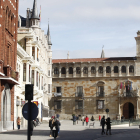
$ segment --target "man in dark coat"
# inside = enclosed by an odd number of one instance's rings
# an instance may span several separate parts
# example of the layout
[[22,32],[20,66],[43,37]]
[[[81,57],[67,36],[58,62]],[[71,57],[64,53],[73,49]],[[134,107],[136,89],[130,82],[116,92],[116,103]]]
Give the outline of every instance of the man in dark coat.
[[111,123],[113,122],[110,121],[110,117],[108,117],[106,123],[107,126],[106,135],[108,135],[108,130],[111,136]]
[[104,128],[105,124],[105,116],[103,116],[101,120],[102,132],[101,133],[102,135],[105,134]]
[[55,129],[56,127],[56,132],[55,137],[57,137],[60,131],[60,127],[61,123],[60,124],[58,117],[54,123]]
[[73,125],[76,125],[76,117],[77,116],[73,115]]

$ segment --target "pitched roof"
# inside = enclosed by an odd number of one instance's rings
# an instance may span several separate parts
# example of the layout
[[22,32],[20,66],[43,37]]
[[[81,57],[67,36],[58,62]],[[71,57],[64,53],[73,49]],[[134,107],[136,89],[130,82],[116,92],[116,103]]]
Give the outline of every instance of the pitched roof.
[[70,59],[54,59],[53,58],[52,63],[71,63],[76,62],[74,63],[83,62],[95,62],[110,61],[117,61],[121,60],[119,61],[128,60],[136,60],[136,57],[112,57],[108,58],[84,58]]

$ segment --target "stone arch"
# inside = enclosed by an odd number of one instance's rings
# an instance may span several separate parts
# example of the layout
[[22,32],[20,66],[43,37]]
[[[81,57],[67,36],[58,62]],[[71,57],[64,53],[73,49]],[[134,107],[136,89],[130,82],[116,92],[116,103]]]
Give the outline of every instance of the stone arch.
[[11,97],[10,88],[8,84],[5,84],[5,88],[2,92],[1,99],[1,115],[2,129],[11,130],[12,130],[13,122],[11,120]]

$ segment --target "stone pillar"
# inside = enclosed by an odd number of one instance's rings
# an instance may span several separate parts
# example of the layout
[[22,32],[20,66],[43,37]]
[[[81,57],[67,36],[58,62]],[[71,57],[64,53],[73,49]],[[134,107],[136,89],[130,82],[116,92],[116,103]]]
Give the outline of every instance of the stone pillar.
[[89,66],[88,69],[88,77],[92,76],[91,75],[91,66]]
[[114,67],[115,66],[111,65],[111,77],[114,76]]
[[29,63],[27,61],[26,66],[26,83],[30,82],[29,81]]
[[38,71],[34,70],[34,86],[36,86],[36,76],[37,72]]
[[35,45],[35,62],[37,62],[37,47]]
[[129,75],[129,65],[127,65],[126,68],[126,73],[128,77]]
[[137,76],[137,65],[135,60],[133,61],[135,62],[134,69],[134,76]]
[[104,63],[103,70],[103,77],[107,76],[106,75],[106,67]]
[[138,98],[137,101],[137,110],[136,119],[139,119],[139,111],[138,102]]
[[61,78],[61,65],[59,65],[59,78]]
[[52,68],[52,79],[54,76],[54,68]]
[[39,88],[39,71],[38,73],[38,90]]
[[96,63],[96,77],[98,77],[98,65]]
[[121,65],[119,65],[119,76],[121,76]]
[[40,91],[41,89],[42,77],[40,73],[40,85],[39,83],[40,87]]
[[83,77],[83,66],[81,66],[81,77]]
[[76,66],[74,64],[73,71],[73,77],[76,77]]
[[66,66],[66,77],[69,77],[69,67],[67,63]]
[[32,76],[32,67],[30,65],[30,84],[32,80],[32,78],[31,80]]

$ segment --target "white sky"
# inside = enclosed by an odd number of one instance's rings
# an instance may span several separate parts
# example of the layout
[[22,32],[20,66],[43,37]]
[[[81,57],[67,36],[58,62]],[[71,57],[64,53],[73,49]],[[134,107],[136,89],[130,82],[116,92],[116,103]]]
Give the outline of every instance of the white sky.
[[[67,52],[70,51],[70,58],[99,58],[101,55],[102,46],[104,45],[105,57],[115,57],[136,56],[136,42],[134,37],[138,36],[136,33],[140,28],[140,0],[80,0],[37,0],[38,8],[38,13],[40,10],[40,4],[41,6],[42,17],[41,20],[41,28],[47,33],[48,22],[48,18],[49,18],[51,37],[52,41],[53,59],[67,58]],[[26,17],[26,9],[28,8],[32,9],[33,5],[33,0],[19,0],[19,14]]]

